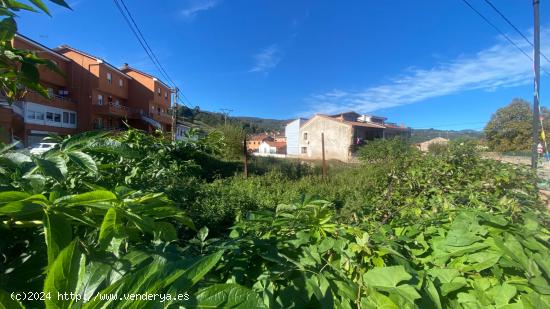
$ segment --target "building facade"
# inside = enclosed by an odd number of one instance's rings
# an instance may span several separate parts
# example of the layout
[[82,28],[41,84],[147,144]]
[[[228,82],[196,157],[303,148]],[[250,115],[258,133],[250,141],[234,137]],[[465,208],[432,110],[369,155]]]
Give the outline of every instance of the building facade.
[[33,144],[40,141],[49,134],[58,134],[63,135],[76,133],[78,124],[78,99],[71,90],[69,81],[72,77],[72,60],[44,46],[39,43],[21,35],[16,35],[11,44],[17,49],[32,50],[40,57],[54,62],[63,75],[39,66],[40,82],[48,91],[49,98],[45,98],[39,94],[32,91],[27,91],[24,96],[10,106],[7,102],[0,102],[0,133],[3,140],[7,142],[18,141],[26,145]]
[[292,156],[299,156],[301,152],[300,151],[300,130],[301,126],[308,120],[303,118],[299,118],[287,124],[285,128],[285,135],[287,146],[287,155]]
[[160,129],[164,131],[171,131],[173,117],[167,113],[171,106],[172,96],[172,91],[170,87],[155,77],[149,74],[131,67],[126,63],[120,70],[131,77],[129,96],[130,106],[138,112],[140,118],[131,122],[132,125],[150,131],[154,129]]
[[15,48],[33,51],[41,58],[49,59],[56,64],[62,75],[39,66],[40,82],[48,91],[49,98],[45,98],[37,93],[28,90],[23,97],[11,105],[0,98],[0,139],[5,142],[19,141],[24,145],[29,146],[39,142],[49,134],[65,135],[100,129],[114,130],[125,129],[125,122],[131,126],[150,131],[158,129],[168,132],[172,130],[172,118],[168,113],[172,103],[172,89],[157,78],[126,65],[119,69],[100,58],[66,45],[51,49],[18,33],[12,43]]
[[[334,159],[346,162],[353,161],[357,149],[367,141],[382,138],[391,138],[397,136],[402,136],[406,137],[410,136],[410,129],[404,126],[400,126],[385,123],[385,118],[359,114],[354,112],[349,112],[335,115],[324,115],[318,114],[306,121],[299,127],[298,132],[299,157],[306,159],[322,159],[323,153],[323,141],[326,160]],[[297,130],[291,127],[291,133]],[[295,143],[291,137],[291,139],[294,147]],[[293,125],[292,121],[289,125]]]

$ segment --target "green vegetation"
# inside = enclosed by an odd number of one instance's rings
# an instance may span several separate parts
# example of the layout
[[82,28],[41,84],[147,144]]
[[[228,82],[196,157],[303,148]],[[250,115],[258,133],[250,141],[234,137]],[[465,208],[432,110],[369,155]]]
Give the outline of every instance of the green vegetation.
[[[522,308],[550,306],[550,249],[549,214],[540,204],[531,171],[480,158],[471,144],[460,142],[432,154],[421,154],[402,140],[374,141],[360,150],[361,165],[331,165],[328,179],[324,182],[319,175],[319,167],[309,163],[271,159],[251,162],[251,177],[245,180],[239,172],[241,166],[216,159],[224,145],[220,136],[190,137],[185,141],[175,143],[131,129],[114,135],[101,132],[89,133],[60,140],[57,147],[40,156],[29,156],[3,148],[0,157],[0,217],[1,225],[0,302],[9,308],[45,306],[49,308],[150,307],[164,306],[257,308],[268,307],[420,308],[491,307],[508,306]],[[121,299],[125,293],[144,293],[170,294],[172,298],[162,303],[150,300],[130,301]],[[11,300],[11,292],[43,291],[44,301]],[[77,293],[88,301],[58,300],[57,292]],[[108,300],[92,296],[118,292],[120,298]],[[183,299],[175,299],[178,293],[187,293]]]
[[[14,145],[0,145],[0,308],[158,308],[163,307],[214,308],[550,308],[550,216],[537,197],[536,177],[530,170],[480,158],[471,142],[459,141],[424,155],[402,140],[374,140],[359,150],[360,165],[342,165],[331,162],[329,177],[323,180],[315,163],[269,159],[252,159],[249,178],[242,178],[240,163],[223,160],[232,156],[228,148],[243,127],[235,131],[214,131],[203,137],[192,129],[184,141],[174,142],[132,129],[120,133],[95,132],[55,139],[58,146],[37,157],[12,150]],[[10,63],[11,69],[2,69],[4,91],[11,91],[40,90],[33,78],[38,64],[30,54],[31,66]],[[15,1],[2,1],[4,56],[12,57],[5,42],[14,35],[12,11],[34,8]],[[41,0],[31,0],[36,7],[48,12]],[[62,0],[51,1],[65,6]]]
[[[502,152],[523,152],[531,150],[533,129],[533,112],[530,103],[521,99],[514,99],[510,104],[496,111],[484,129],[488,145],[491,150]],[[543,125],[545,129],[550,128],[550,110],[543,107],[541,109],[541,116],[543,116]]]

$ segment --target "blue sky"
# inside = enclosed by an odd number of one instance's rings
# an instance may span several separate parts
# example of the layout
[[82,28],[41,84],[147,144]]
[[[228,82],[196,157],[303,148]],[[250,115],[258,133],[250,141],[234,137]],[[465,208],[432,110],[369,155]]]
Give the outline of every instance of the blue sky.
[[[532,68],[529,60],[506,41],[460,0],[389,1],[239,0],[204,0],[158,1],[126,0],[125,2],[149,43],[168,72],[188,99],[191,106],[199,105],[201,109],[217,111],[221,108],[234,109],[233,115],[253,116],[283,119],[349,110],[386,116],[391,121],[414,127],[448,129],[481,129],[494,111],[517,97],[533,101]],[[21,33],[50,47],[67,44],[105,59],[116,66],[126,63],[156,75],[160,75],[124,22],[112,1],[68,0],[74,11],[55,7],[51,15],[27,13],[20,14],[19,29]],[[532,39],[532,0],[491,0],[519,29]],[[482,0],[468,0],[531,55],[531,48]],[[543,53],[550,57],[550,6],[541,1],[541,44]],[[545,105],[549,79],[543,74],[541,82],[541,103]],[[541,63],[550,73],[550,64],[541,58]]]

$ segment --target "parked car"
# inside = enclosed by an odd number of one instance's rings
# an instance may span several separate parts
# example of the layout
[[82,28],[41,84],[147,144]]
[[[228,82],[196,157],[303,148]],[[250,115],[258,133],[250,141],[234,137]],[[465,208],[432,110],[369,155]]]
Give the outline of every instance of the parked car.
[[55,147],[56,143],[39,143],[30,149],[30,153],[35,155],[39,155],[44,153],[49,150]]

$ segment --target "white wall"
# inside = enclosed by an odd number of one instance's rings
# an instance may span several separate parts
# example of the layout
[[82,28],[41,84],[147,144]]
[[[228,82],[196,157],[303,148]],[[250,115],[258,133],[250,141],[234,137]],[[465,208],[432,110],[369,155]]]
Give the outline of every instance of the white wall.
[[262,142],[259,147],[258,152],[261,154],[275,154],[276,152],[276,147],[272,147],[268,144],[266,142]]
[[300,126],[306,121],[303,119],[297,119],[286,125],[285,134],[287,145],[287,155],[300,155],[300,145],[299,141],[300,137]]
[[[77,128],[77,115],[75,111],[53,107],[31,102],[25,102],[23,107],[25,123],[49,126],[53,127],[72,128]],[[48,115],[53,116],[49,119]]]

